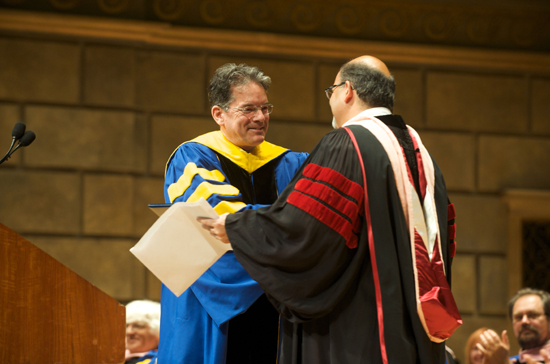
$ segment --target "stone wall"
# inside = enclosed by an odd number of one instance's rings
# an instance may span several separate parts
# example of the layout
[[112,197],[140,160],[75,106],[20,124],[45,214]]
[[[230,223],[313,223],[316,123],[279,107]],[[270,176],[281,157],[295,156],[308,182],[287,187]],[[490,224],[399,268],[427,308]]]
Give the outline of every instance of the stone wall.
[[[163,175],[166,159],[180,143],[217,127],[210,117],[206,94],[207,81],[217,67],[227,62],[244,62],[261,67],[274,81],[268,97],[275,106],[267,139],[297,151],[309,151],[330,128],[331,113],[323,90],[332,84],[339,66],[351,56],[347,53],[316,56],[301,52],[265,53],[261,47],[237,50],[226,47],[171,45],[166,42],[136,42],[128,36],[116,40],[98,33],[81,35],[69,30],[62,35],[46,28],[9,30],[0,28],[0,135],[7,150],[13,125],[20,120],[38,135],[36,141],[0,166],[0,221],[121,302],[144,298],[159,299],[159,282],[128,251],[156,219],[146,204],[163,202]],[[465,323],[448,342],[461,358],[466,337],[481,325],[500,330],[508,328],[505,305],[509,297],[507,254],[507,211],[502,195],[509,188],[550,190],[550,103],[550,62],[538,55],[488,51],[488,60],[466,66],[460,59],[467,58],[472,50],[456,49],[438,61],[422,61],[403,44],[386,53],[385,46],[357,42],[354,52],[370,53],[384,59],[397,80],[396,112],[417,130],[444,173],[458,216],[458,248],[453,267],[453,290]],[[275,41],[292,45],[293,37],[274,37]],[[253,35],[239,34],[245,42],[256,39]],[[60,16],[55,24],[76,20]],[[341,41],[326,39],[327,49]],[[450,52],[446,49],[434,49],[433,55]],[[546,64],[533,68],[528,64]]]

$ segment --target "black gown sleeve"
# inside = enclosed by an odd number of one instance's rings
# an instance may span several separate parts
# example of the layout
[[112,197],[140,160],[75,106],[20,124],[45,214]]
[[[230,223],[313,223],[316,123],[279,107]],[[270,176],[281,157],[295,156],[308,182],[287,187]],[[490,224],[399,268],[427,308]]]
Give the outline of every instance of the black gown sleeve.
[[275,203],[269,207],[232,214],[227,217],[226,224],[227,233],[237,258],[253,279],[259,283],[277,309],[291,322],[300,322],[325,315],[338,303],[357,277],[360,262],[355,263],[357,248],[357,237],[363,224],[364,198],[362,177],[356,152],[347,133],[340,129],[329,133],[322,139]]

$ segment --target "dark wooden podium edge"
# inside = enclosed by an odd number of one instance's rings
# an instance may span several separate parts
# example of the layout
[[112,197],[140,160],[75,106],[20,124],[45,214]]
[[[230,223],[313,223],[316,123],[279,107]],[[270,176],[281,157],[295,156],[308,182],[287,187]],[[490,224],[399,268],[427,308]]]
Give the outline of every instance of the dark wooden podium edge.
[[51,363],[123,363],[125,346],[125,307],[12,230],[0,223],[0,363],[38,363],[42,364]]

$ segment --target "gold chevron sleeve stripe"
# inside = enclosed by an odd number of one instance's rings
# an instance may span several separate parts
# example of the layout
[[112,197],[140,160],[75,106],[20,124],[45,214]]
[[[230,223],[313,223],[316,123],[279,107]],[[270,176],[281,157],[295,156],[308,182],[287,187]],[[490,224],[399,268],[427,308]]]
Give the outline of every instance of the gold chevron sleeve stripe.
[[193,202],[197,201],[202,197],[207,200],[212,194],[235,196],[239,195],[239,190],[235,187],[231,185],[227,184],[222,185],[212,184],[206,181],[201,183],[191,195],[186,202]]
[[168,187],[168,195],[172,204],[176,198],[183,195],[190,185],[195,175],[199,175],[203,178],[207,180],[213,180],[221,182],[225,180],[224,175],[220,171],[216,170],[209,171],[209,170],[202,168],[198,168],[195,163],[188,163],[185,168],[183,173],[177,181]]
[[241,209],[246,206],[246,204],[242,202],[241,202],[222,201],[214,207],[214,210],[220,215],[226,213],[233,213]]

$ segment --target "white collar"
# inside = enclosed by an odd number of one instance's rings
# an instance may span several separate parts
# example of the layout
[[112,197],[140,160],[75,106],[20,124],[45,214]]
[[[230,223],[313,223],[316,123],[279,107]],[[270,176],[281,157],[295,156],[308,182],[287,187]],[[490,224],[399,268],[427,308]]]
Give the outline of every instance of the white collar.
[[[360,113],[362,117],[378,116],[385,115],[391,115],[392,113],[388,108],[382,107],[376,107],[374,108],[370,108],[365,110]],[[355,117],[342,125],[345,126],[349,123],[348,122],[355,119]]]

